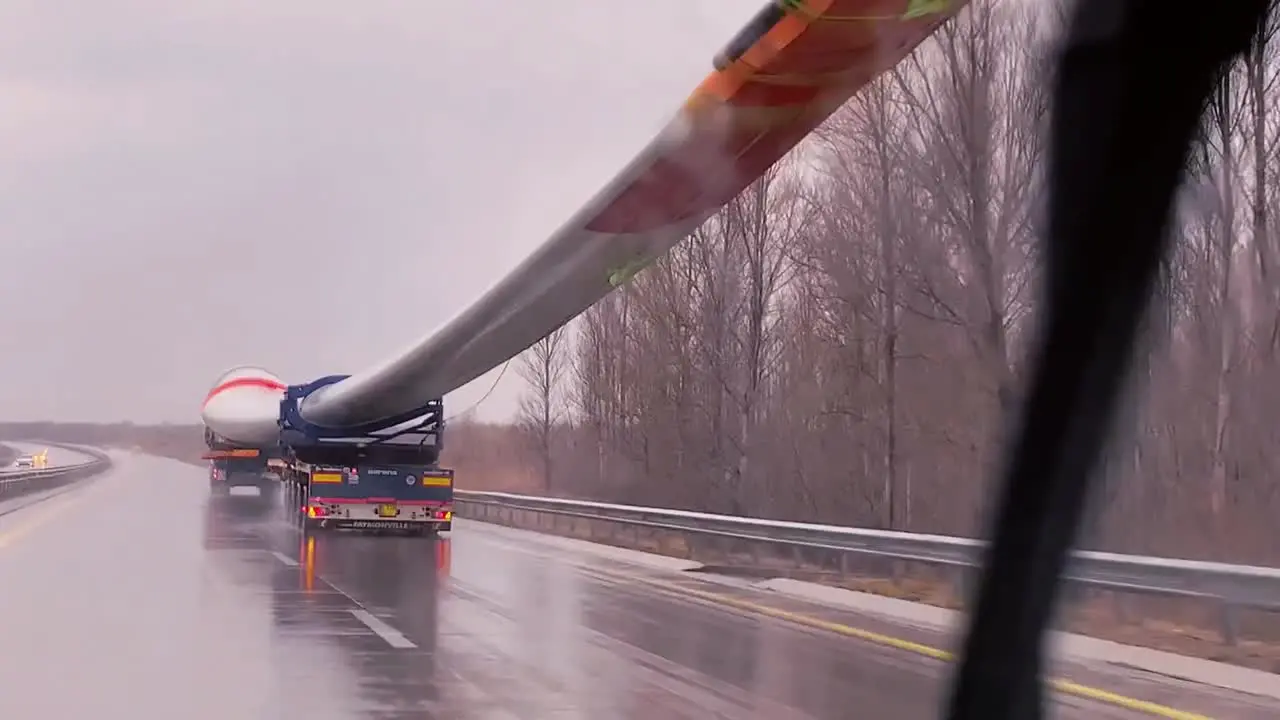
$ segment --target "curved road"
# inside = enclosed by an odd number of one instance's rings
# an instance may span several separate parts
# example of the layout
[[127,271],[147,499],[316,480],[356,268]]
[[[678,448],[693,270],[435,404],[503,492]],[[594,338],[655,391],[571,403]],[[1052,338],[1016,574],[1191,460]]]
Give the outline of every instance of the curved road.
[[[749,608],[764,603],[784,614],[902,635],[923,632],[878,628],[864,618],[781,600],[722,581],[669,572],[552,538],[460,520],[448,539],[377,538],[335,534],[301,535],[272,502],[252,495],[211,500],[201,469],[155,458],[118,454],[116,470],[71,492],[0,518],[0,717],[261,718],[603,719],[608,718],[937,718],[943,665],[920,655],[758,614]],[[1081,667],[1072,678],[1223,719],[1277,717],[1275,705]],[[1134,718],[1151,716],[1085,699],[1066,698],[1054,705],[1056,718]]]
[[93,459],[89,456],[69,449],[36,442],[22,441],[5,441],[5,445],[9,446],[20,455],[33,455],[47,449],[48,453],[48,467],[55,467],[82,464]]

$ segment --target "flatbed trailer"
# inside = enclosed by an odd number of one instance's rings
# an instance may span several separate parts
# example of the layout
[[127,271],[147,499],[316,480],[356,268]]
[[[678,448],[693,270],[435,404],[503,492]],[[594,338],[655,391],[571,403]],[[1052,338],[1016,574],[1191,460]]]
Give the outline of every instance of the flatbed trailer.
[[392,531],[426,534],[450,530],[453,510],[453,471],[431,465],[374,463],[362,460],[354,465],[333,465],[296,462],[288,469],[303,501],[298,510],[304,526],[309,529]]
[[342,431],[315,427],[303,421],[296,411],[297,401],[316,388],[312,386],[290,387],[282,404],[280,441],[282,462],[280,478],[288,492],[298,522],[306,531],[347,530],[425,535],[452,530],[454,471],[438,466],[443,443],[443,403],[439,399],[422,408],[414,418],[400,419],[393,426]]

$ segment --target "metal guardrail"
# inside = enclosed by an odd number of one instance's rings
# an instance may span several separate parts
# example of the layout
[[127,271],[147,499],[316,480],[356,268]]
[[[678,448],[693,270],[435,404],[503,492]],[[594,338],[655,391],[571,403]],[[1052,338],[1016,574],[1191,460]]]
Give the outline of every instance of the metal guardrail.
[[86,462],[73,465],[58,466],[34,469],[0,469],[0,500],[60,487],[70,483],[103,472],[111,466],[110,457],[101,451],[91,448],[53,443],[46,443],[51,447],[58,447],[84,455],[89,458]]
[[[835,561],[846,575],[853,565],[922,565],[943,570],[961,595],[980,569],[986,543],[976,539],[828,525],[781,521],[503,493],[456,490],[455,510],[460,517],[515,524],[522,513],[539,523],[549,515],[554,527],[555,518],[581,519],[658,532],[674,533],[736,549],[747,548],[758,562],[760,547],[790,547],[796,561]],[[1065,577],[1074,590],[1087,589],[1106,591],[1121,596],[1163,596],[1211,603],[1220,611],[1222,637],[1228,645],[1238,642],[1240,609],[1280,612],[1280,568],[1086,551],[1073,552]]]

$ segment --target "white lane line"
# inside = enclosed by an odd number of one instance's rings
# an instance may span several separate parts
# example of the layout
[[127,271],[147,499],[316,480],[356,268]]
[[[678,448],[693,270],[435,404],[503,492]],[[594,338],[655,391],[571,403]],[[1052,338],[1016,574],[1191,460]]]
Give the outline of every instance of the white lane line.
[[412,649],[418,646],[401,633],[366,610],[362,609],[350,609],[349,612],[363,623],[371,630],[388,643],[391,647],[399,649]]
[[271,554],[283,564],[290,567],[296,567],[300,564],[295,560],[280,552],[276,551],[271,551]]
[[[392,647],[398,649],[416,649],[417,645],[393,627],[375,616],[366,609],[364,605],[351,594],[327,578],[318,575],[318,579],[357,607],[347,610]],[[290,566],[299,566],[297,561],[277,551],[270,551],[283,563]]]

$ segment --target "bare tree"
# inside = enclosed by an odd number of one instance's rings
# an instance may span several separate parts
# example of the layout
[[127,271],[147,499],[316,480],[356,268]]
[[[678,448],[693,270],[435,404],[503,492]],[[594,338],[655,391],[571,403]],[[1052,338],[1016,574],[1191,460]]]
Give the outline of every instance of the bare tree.
[[843,225],[847,228],[859,226],[864,246],[849,237],[834,238],[830,245],[850,247],[877,268],[853,275],[858,281],[877,291],[864,299],[862,311],[872,314],[879,327],[877,380],[882,409],[883,442],[878,444],[882,447],[883,484],[879,501],[885,526],[893,527],[909,516],[910,488],[899,488],[897,452],[899,440],[897,377],[900,303],[898,254],[904,232],[901,160],[906,120],[902,116],[902,97],[896,85],[884,77],[870,85],[833,118],[822,135],[829,150],[826,177],[839,201],[831,203],[834,209],[845,214]]
[[1038,167],[1042,155],[1048,84],[1040,72],[1039,11],[1003,1],[976,4],[937,33],[937,42],[918,53],[895,76],[906,99],[914,160],[907,166],[926,193],[922,209],[932,232],[932,242],[918,244],[914,258],[920,270],[916,280],[929,302],[917,309],[963,327],[988,376],[1000,412],[1009,412],[1016,400],[1011,336],[1027,313],[1027,292],[1035,215],[1038,208]]
[[[581,480],[601,497],[696,509],[963,534],[976,533],[1008,411],[1018,403],[1023,339],[1033,324],[1037,234],[1041,225],[1047,79],[1043,60],[1066,2],[1035,8],[1010,0],[973,4],[895,70],[867,86],[798,151],[719,212],[670,253],[589,311],[580,323],[571,385],[581,432]],[[1161,276],[1160,300],[1149,321],[1152,351],[1141,365],[1131,401],[1133,437],[1109,459],[1096,545],[1111,549],[1280,560],[1280,540],[1266,528],[1280,508],[1280,481],[1273,479],[1274,449],[1280,445],[1280,313],[1280,244],[1273,219],[1280,208],[1280,119],[1273,17],[1206,115],[1202,146],[1194,156],[1173,230],[1179,241]],[[1199,521],[1211,507],[1224,533],[1210,538]]]
[[1206,260],[1212,279],[1211,301],[1217,312],[1216,347],[1213,438],[1211,447],[1210,506],[1215,520],[1220,526],[1226,501],[1228,435],[1232,410],[1231,371],[1235,363],[1241,325],[1234,299],[1237,293],[1232,280],[1236,273],[1235,252],[1238,242],[1238,201],[1239,135],[1242,119],[1242,103],[1233,81],[1236,73],[1228,72],[1209,102],[1207,142],[1203,143],[1204,165],[1211,175],[1206,187],[1212,191],[1212,203],[1208,212],[1216,218],[1207,246],[1213,248]]
[[542,471],[542,482],[544,491],[549,493],[553,486],[553,438],[557,425],[562,422],[564,410],[560,395],[560,385],[568,362],[567,329],[562,326],[534,344],[520,356],[518,371],[530,386],[530,391],[520,401],[520,422],[537,449]]
[[1271,10],[1259,25],[1244,61],[1244,86],[1247,93],[1250,124],[1248,129],[1253,175],[1252,179],[1251,216],[1252,246],[1259,284],[1252,302],[1259,306],[1270,306],[1270,321],[1264,341],[1270,354],[1280,347],[1280,283],[1275,276],[1280,253],[1271,225],[1271,205],[1274,196],[1271,161],[1275,154],[1277,136],[1270,113],[1277,77],[1275,36],[1280,27],[1276,12],[1277,2],[1271,2]]

